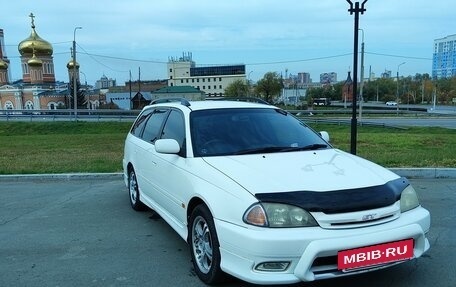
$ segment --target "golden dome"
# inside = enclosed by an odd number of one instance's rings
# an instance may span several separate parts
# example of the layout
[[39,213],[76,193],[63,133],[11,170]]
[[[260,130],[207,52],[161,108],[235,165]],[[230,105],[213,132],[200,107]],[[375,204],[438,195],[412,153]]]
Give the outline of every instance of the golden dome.
[[53,49],[51,44],[45,40],[40,37],[35,30],[35,27],[33,18],[34,18],[33,14],[29,14],[32,19],[32,26],[31,24],[32,30],[30,36],[24,40],[19,43],[18,50],[21,55],[28,54],[32,54],[34,49],[35,54],[39,56],[51,56],[53,53]]
[[[67,64],[67,69],[72,70],[74,67],[74,61],[72,58]],[[78,62],[76,62],[76,68],[78,69],[80,66]]]
[[28,62],[27,62],[29,66],[39,67],[42,66],[43,62],[43,61],[37,58],[35,54],[33,54],[32,58],[29,59]]
[[0,59],[0,70],[6,70],[8,67],[8,63],[2,59]]

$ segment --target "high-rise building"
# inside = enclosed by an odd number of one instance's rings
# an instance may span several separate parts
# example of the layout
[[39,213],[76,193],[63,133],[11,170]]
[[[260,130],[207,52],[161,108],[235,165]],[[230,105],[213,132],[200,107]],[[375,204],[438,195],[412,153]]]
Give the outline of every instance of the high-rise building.
[[332,84],[337,82],[337,73],[333,72],[327,72],[329,73],[324,73],[320,74],[320,83],[323,84]]
[[310,73],[303,72],[299,72],[301,73],[298,73],[298,83],[303,84],[308,84],[312,83],[312,79],[310,77]]
[[433,58],[432,71],[432,77],[438,79],[443,78],[447,78],[456,76],[456,34],[450,35],[443,38],[437,39],[434,40]]
[[111,78],[107,79],[109,78],[105,75],[104,75],[100,78],[101,79],[96,81],[95,86],[96,89],[106,89],[111,87],[115,87],[116,85],[116,80]]

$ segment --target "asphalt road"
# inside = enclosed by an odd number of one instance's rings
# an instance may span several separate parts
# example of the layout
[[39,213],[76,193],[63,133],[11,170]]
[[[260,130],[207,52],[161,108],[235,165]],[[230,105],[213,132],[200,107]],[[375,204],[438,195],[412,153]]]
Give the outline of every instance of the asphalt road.
[[[0,181],[0,286],[205,286],[196,276],[193,270],[187,245],[166,223],[151,211],[135,212],[129,206],[127,193],[122,181],[118,179],[100,180],[52,180]],[[333,280],[297,284],[292,286],[452,286],[456,273],[455,243],[456,231],[454,223],[456,219],[456,179],[416,179],[411,180],[418,192],[423,206],[430,210],[432,217],[432,225],[429,237],[432,248],[424,257],[381,271]],[[223,286],[252,286],[233,278]]]

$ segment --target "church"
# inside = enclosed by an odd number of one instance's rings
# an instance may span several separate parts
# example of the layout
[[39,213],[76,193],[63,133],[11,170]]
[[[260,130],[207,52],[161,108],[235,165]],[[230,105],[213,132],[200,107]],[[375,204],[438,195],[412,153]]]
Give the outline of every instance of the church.
[[[8,71],[10,62],[5,54],[3,31],[0,28],[0,110],[47,110],[62,109],[71,107],[72,99],[69,83],[59,82],[55,79],[53,56],[53,48],[51,44],[39,36],[36,30],[34,15],[30,13],[31,23],[31,35],[18,44],[18,50],[20,55],[22,72],[22,80],[11,83],[9,78],[10,72]],[[83,87],[79,85],[84,91],[86,100],[85,99],[84,108],[95,109],[104,103],[104,96],[98,94],[94,91]],[[74,74],[79,84],[79,64],[71,59],[67,64],[68,72],[68,82],[72,83]]]

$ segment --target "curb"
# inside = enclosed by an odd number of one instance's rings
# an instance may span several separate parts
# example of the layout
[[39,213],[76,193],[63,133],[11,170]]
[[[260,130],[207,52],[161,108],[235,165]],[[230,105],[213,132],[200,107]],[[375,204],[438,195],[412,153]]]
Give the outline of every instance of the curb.
[[[60,181],[95,180],[123,180],[123,175],[122,171],[117,173],[82,173],[60,174],[32,174],[0,175],[0,182],[15,181],[49,181],[53,180]],[[456,168],[388,168],[393,172],[400,176],[401,176],[413,179],[456,179]]]
[[65,181],[93,180],[123,180],[123,173],[119,172],[120,173],[82,173],[60,174],[26,174],[4,175],[0,175],[0,182],[13,181]]
[[437,179],[441,178],[450,179],[456,179],[456,168],[390,168],[390,170],[401,176],[409,178]]

